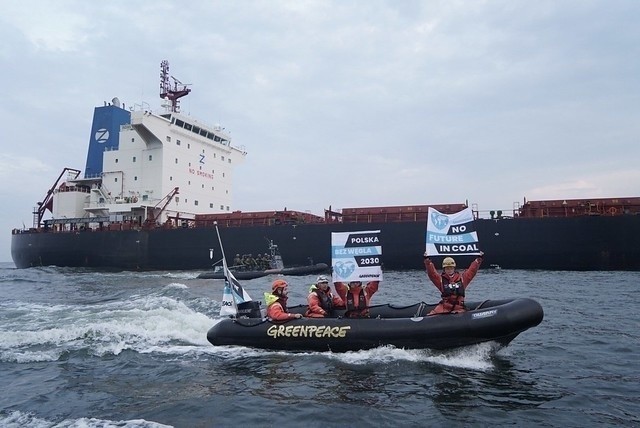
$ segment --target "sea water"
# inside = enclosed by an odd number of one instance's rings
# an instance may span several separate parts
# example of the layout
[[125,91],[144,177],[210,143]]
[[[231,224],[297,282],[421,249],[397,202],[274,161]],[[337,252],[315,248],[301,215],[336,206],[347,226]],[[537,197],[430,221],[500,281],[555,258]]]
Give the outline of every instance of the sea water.
[[[196,279],[199,272],[101,272],[92,270],[48,267],[17,270],[10,263],[0,267],[0,427],[173,427],[294,426],[319,427],[366,426],[412,427],[421,426],[640,426],[640,362],[639,272],[480,271],[467,291],[468,300],[530,297],[541,303],[545,312],[544,322],[518,336],[508,347],[499,349],[491,343],[445,352],[383,348],[350,353],[277,352],[238,347],[214,347],[206,341],[207,330],[218,321],[224,281]],[[388,272],[372,303],[410,304],[419,301],[436,302],[439,294],[420,271]],[[289,277],[291,304],[303,303],[314,277]],[[266,277],[242,282],[252,298],[259,299],[275,277]]]

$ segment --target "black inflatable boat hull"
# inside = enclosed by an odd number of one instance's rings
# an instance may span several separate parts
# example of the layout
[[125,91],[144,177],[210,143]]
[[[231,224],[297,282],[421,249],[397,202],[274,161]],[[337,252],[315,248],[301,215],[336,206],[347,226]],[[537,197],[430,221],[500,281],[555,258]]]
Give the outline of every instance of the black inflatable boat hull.
[[[234,345],[276,350],[301,351],[326,351],[341,352],[361,350],[387,345],[405,349],[436,349],[440,350],[467,346],[484,342],[494,341],[504,346],[508,345],[518,334],[539,324],[543,318],[543,309],[535,300],[524,298],[490,301],[466,304],[470,308],[479,308],[458,314],[424,316],[434,305],[421,304],[399,308],[388,305],[371,307],[372,318],[364,319],[336,318],[305,318],[278,323],[258,318],[231,318],[221,320],[208,331],[207,338],[215,346]],[[291,308],[293,312],[302,312],[306,307]]]

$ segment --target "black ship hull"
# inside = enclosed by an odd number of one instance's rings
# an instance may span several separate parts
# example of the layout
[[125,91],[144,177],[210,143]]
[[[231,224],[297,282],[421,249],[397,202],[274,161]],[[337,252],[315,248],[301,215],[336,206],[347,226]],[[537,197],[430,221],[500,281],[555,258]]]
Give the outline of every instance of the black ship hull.
[[[623,215],[619,216],[590,216],[567,218],[505,218],[497,220],[481,219],[475,221],[481,248],[485,253],[484,268],[495,264],[505,269],[594,270],[640,270],[640,247],[635,240],[640,234],[640,215]],[[115,231],[29,232],[12,234],[11,252],[14,263],[19,268],[48,265],[131,270],[186,270],[211,268],[210,249],[214,251],[214,262],[222,257],[214,227]],[[331,232],[381,230],[384,268],[389,270],[422,269],[422,256],[425,246],[425,224],[421,222],[400,222],[396,223],[343,223],[232,227],[219,228],[226,255],[250,253],[264,247],[266,238],[278,245],[283,259],[292,266],[319,263],[330,263]],[[463,267],[467,261],[461,256],[459,263]]]

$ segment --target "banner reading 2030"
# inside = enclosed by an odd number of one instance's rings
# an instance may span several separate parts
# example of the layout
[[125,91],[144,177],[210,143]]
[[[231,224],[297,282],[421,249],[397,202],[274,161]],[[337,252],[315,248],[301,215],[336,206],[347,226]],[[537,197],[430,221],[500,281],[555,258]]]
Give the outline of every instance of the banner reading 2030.
[[339,282],[360,281],[364,282],[373,281],[382,281],[382,246],[380,238],[380,230],[373,231],[343,232],[332,232],[332,256],[333,282]]
[[480,254],[477,233],[475,229],[473,214],[469,207],[457,213],[446,215],[430,207],[428,211],[426,237],[426,252],[429,256],[446,255],[476,255]]

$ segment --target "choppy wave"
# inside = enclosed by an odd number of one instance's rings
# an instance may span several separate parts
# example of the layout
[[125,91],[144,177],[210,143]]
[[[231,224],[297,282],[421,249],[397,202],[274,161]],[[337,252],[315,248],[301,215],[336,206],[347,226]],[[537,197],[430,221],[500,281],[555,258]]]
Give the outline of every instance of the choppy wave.
[[7,428],[22,428],[26,427],[35,428],[167,428],[172,426],[139,419],[124,421],[116,421],[91,418],[67,419],[59,421],[53,421],[37,417],[32,414],[15,411],[9,412],[0,412],[0,426]]
[[[165,353],[192,351],[209,346],[204,333],[216,322],[207,315],[194,310],[178,299],[164,296],[136,296],[124,301],[107,302],[95,305],[46,305],[23,302],[8,307],[1,305],[3,313],[3,328],[0,332],[0,360],[18,362],[55,361],[65,353],[83,351],[100,357],[106,354],[117,355],[126,349],[141,353],[156,352],[160,350]],[[218,302],[211,302],[212,309],[219,308]]]
[[[480,273],[469,290],[469,299],[531,297],[542,303],[546,317],[539,326],[523,333],[505,349],[489,343],[449,351],[407,350],[385,347],[348,353],[267,351],[244,347],[212,346],[206,341],[206,332],[218,321],[223,283],[192,278],[193,272],[100,272],[78,269],[44,267],[35,269],[0,269],[0,383],[11,387],[11,393],[0,395],[0,426],[71,427],[124,427],[270,425],[276,426],[299,422],[311,427],[343,426],[357,414],[359,424],[377,426],[473,425],[590,426],[638,425],[638,363],[640,320],[627,310],[639,300],[631,285],[639,282],[640,273],[600,273],[503,271],[498,275]],[[437,300],[439,295],[420,272],[389,272],[373,301],[401,304]],[[312,277],[290,277],[290,304],[304,302]],[[251,296],[259,296],[271,285],[268,277],[242,283]],[[626,305],[611,305],[609,289],[622,282],[628,286],[617,289]],[[557,297],[560,290],[565,296],[579,296],[571,301]]]

